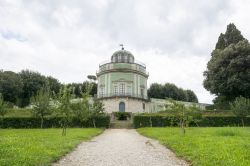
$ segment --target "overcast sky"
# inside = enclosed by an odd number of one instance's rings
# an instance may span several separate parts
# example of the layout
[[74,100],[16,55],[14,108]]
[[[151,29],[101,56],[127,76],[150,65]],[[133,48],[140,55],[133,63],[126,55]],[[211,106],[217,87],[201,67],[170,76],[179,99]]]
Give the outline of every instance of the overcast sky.
[[207,103],[211,103],[214,96],[204,89],[202,85],[203,79],[203,73],[210,58],[210,53],[214,48],[220,33],[225,32],[227,23],[233,22],[242,33],[245,38],[250,39],[250,1],[230,0],[182,0],[100,0],[28,0],[24,1],[18,0],[0,0],[0,69],[19,72],[23,69],[28,69],[40,72],[41,74],[50,75],[65,83],[74,82],[83,82],[88,74],[95,74],[98,69],[99,63],[105,60],[109,60],[113,52],[120,49],[119,44],[124,43],[125,49],[132,52],[136,59],[145,63],[150,74],[149,79],[149,84],[154,82],[163,83],[168,82],[173,83],[180,87],[193,90],[197,95],[200,102]]

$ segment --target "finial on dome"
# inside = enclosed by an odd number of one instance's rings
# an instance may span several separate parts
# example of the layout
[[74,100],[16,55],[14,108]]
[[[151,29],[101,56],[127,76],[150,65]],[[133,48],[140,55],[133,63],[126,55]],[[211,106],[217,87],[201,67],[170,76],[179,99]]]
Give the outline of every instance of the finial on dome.
[[118,45],[121,46],[121,50],[124,50],[124,46],[123,48],[124,45],[122,44]]

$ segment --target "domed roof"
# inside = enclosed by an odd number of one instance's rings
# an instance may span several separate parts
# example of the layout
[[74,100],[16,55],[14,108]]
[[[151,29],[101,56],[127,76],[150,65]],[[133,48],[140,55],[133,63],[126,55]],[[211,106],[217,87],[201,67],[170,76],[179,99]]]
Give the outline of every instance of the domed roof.
[[111,58],[111,62],[116,63],[134,63],[134,57],[132,53],[128,51],[124,50],[124,48],[122,48],[122,49],[115,52],[113,54]]

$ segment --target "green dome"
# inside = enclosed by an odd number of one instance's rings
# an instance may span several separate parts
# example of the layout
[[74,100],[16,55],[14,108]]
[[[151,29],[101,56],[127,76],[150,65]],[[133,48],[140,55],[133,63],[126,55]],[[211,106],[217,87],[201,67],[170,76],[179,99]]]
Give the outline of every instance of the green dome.
[[111,58],[111,62],[116,63],[134,63],[134,57],[132,53],[128,51],[127,51],[122,48],[122,50],[117,50],[119,51],[114,52]]

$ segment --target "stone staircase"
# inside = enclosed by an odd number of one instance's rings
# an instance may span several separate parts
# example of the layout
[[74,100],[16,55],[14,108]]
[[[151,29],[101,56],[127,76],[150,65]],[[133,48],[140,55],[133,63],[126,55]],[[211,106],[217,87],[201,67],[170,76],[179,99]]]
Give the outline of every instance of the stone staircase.
[[133,124],[132,120],[113,120],[112,122],[111,120],[110,127],[111,128],[119,129],[123,128],[128,129],[132,129],[133,128]]

